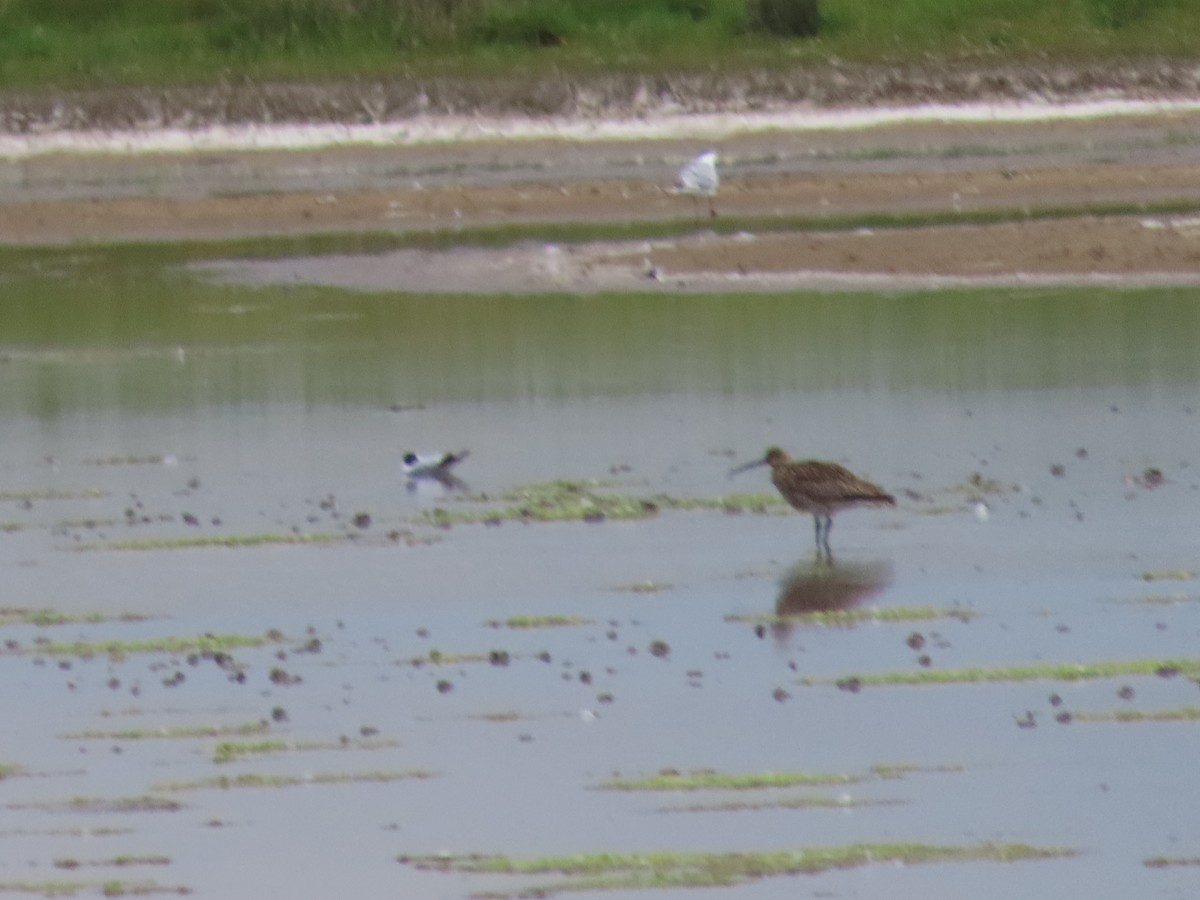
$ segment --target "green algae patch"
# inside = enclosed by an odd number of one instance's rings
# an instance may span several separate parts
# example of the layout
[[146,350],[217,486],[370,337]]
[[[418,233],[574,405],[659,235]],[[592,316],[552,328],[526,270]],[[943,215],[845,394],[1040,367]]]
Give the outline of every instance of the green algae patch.
[[185,808],[183,804],[173,800],[152,795],[145,795],[134,797],[103,798],[89,797],[77,797],[64,801],[56,801],[10,804],[9,809],[23,809],[53,812],[65,811],[70,812],[97,813],[175,812]]
[[345,534],[325,532],[308,533],[270,533],[235,535],[206,535],[164,538],[135,539],[107,541],[82,544],[75,548],[80,551],[147,551],[204,548],[219,548],[232,549],[268,546],[319,545],[339,543],[348,539]]
[[1178,606],[1193,603],[1200,602],[1200,596],[1180,594],[1175,595],[1165,594],[1159,594],[1130,599],[1118,602],[1156,607],[1167,606]]
[[775,623],[802,624],[818,627],[851,627],[866,623],[918,622],[951,619],[966,622],[978,615],[974,610],[963,608],[942,608],[929,606],[909,607],[826,610],[811,611],[781,616],[773,613],[755,614],[732,614],[725,616],[725,621],[732,623],[769,624]]
[[402,665],[410,665],[418,668],[427,665],[439,666],[444,665],[454,665],[472,663],[484,663],[490,661],[492,655],[481,652],[449,653],[434,649],[424,655],[404,659],[397,664]]
[[107,496],[106,492],[96,488],[86,488],[77,490],[27,490],[23,491],[5,490],[0,490],[0,502],[21,502],[91,499],[99,499]]
[[910,801],[897,799],[866,799],[854,798],[847,795],[832,796],[828,795],[805,795],[785,797],[759,801],[739,800],[658,807],[655,812],[664,814],[673,813],[735,812],[780,809],[794,810],[817,809],[849,809],[905,805]]
[[788,509],[779,495],[757,494],[736,494],[713,498],[681,498],[663,494],[642,497],[617,492],[612,484],[598,481],[567,479],[521,486],[493,497],[488,495],[468,495],[462,498],[462,507],[437,507],[422,514],[420,521],[439,527],[448,527],[461,524],[499,524],[505,521],[534,522],[571,522],[630,521],[651,518],[666,510],[723,510],[727,512],[766,512],[773,509],[782,511]]
[[1180,569],[1180,570],[1147,571],[1142,573],[1141,579],[1146,582],[1169,581],[1188,581],[1196,579],[1196,574],[1189,570]]
[[80,860],[73,858],[59,858],[54,860],[53,864],[56,868],[70,870],[86,867],[105,867],[158,866],[168,865],[172,862],[169,857],[162,855],[119,855],[111,858],[94,860]]
[[1085,664],[1078,663],[942,670],[924,670],[856,676],[836,679],[800,679],[799,683],[807,685],[826,684],[843,684],[851,680],[858,686],[920,685],[1017,682],[1026,681],[1079,681],[1131,676],[1174,676],[1200,677],[1200,659],[1168,660],[1149,660],[1116,661]]
[[1200,856],[1192,857],[1174,857],[1156,856],[1143,860],[1143,865],[1149,868],[1193,867],[1200,867]]
[[48,897],[72,897],[82,893],[107,897],[139,897],[161,895],[173,895],[184,896],[193,893],[190,888],[183,886],[165,886],[152,881],[137,881],[107,880],[102,882],[66,881],[0,881],[0,894],[9,893]]
[[260,647],[269,642],[267,638],[257,636],[232,634],[234,635],[206,635],[194,637],[169,637],[141,640],[132,640],[60,642],[48,642],[39,644],[30,651],[39,655],[90,657],[105,655],[118,658],[132,654],[147,653],[217,653],[240,649]]
[[231,762],[247,758],[301,751],[344,750],[356,749],[369,750],[380,749],[398,746],[398,742],[388,740],[368,741],[357,741],[345,740],[336,742],[324,741],[298,741],[265,740],[250,742],[223,741],[217,744],[213,751],[213,762],[219,764]]
[[887,780],[899,780],[911,774],[952,774],[964,772],[964,767],[958,764],[924,765],[918,764],[898,763],[900,764],[877,764],[870,767],[871,773],[879,778]]
[[685,773],[670,770],[642,779],[613,778],[597,786],[604,790],[635,792],[642,791],[754,790],[809,786],[845,785],[858,783],[863,779],[844,773],[769,772],[761,773],[724,774],[709,770]]
[[616,585],[612,590],[623,593],[640,594],[653,594],[671,590],[674,587],[668,583],[648,580]]
[[330,772],[313,774],[308,776],[268,775],[249,773],[233,776],[219,776],[191,781],[168,782],[155,786],[156,790],[168,792],[182,792],[211,789],[250,789],[299,787],[307,785],[325,785],[379,783],[388,783],[411,780],[421,780],[437,777],[435,772],[415,770],[344,773]]
[[16,764],[10,764],[0,763],[0,782],[19,773],[22,769],[22,767]]
[[568,879],[558,883],[538,884],[533,893],[541,897],[569,891],[735,886],[770,877],[809,874],[881,863],[916,864],[959,862],[1014,862],[1074,857],[1076,850],[1065,848],[1040,848],[1025,844],[986,843],[954,846],[918,844],[854,844],[849,846],[750,853],[599,853],[574,856],[525,859],[484,855],[459,855],[399,856],[398,862],[423,870],[465,874],[560,875]]
[[47,897],[70,897],[85,891],[92,892],[100,886],[93,883],[69,881],[0,881],[0,894],[7,893]]
[[166,464],[168,457],[160,454],[134,455],[118,455],[103,457],[84,458],[82,464],[101,467],[120,466],[157,466]]
[[1155,723],[1200,722],[1200,707],[1188,707],[1154,711],[1122,710],[1107,712],[1087,712],[1073,713],[1072,718],[1077,721],[1103,723]]
[[546,615],[525,615],[513,616],[503,620],[489,620],[483,624],[487,627],[498,629],[505,628],[519,630],[587,626],[595,623],[591,620],[585,617],[574,615],[548,614]]
[[261,720],[234,725],[202,725],[131,729],[97,730],[85,730],[61,735],[62,739],[75,740],[124,740],[128,741],[151,740],[176,740],[205,739],[229,737],[245,737],[269,733],[269,725]]
[[38,609],[19,607],[0,608],[0,627],[12,625],[33,625],[39,627],[48,627],[72,624],[100,624],[108,622],[141,622],[150,620],[151,616],[135,613],[125,613],[114,616],[101,613],[64,613],[49,609]]

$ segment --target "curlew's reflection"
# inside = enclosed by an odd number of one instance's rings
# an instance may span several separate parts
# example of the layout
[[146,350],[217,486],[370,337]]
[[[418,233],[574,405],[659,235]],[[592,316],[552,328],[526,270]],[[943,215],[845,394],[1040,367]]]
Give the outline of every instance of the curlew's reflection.
[[843,563],[833,566],[826,563],[806,561],[797,564],[787,571],[781,581],[775,607],[780,629],[790,630],[787,619],[807,614],[851,609],[878,594],[892,582],[893,566],[889,560],[873,560],[860,562]]

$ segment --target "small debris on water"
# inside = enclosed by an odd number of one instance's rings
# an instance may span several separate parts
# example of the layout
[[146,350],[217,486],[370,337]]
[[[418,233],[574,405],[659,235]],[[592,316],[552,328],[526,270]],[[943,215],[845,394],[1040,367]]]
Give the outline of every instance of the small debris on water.
[[835,684],[838,689],[852,693],[857,693],[861,690],[862,684],[861,679],[857,677],[848,677],[838,680]]
[[282,668],[276,667],[271,670],[269,678],[272,683],[277,685],[284,686],[300,683],[302,680],[299,676],[295,676],[288,673]]

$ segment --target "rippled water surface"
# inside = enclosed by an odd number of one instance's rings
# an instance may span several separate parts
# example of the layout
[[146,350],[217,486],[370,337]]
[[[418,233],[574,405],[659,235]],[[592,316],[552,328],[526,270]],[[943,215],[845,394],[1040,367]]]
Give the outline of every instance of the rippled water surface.
[[[749,852],[857,844],[1024,844],[1078,855],[1024,862],[888,863],[750,881],[729,890],[760,897],[1186,897],[1200,843],[1195,811],[1200,610],[1196,528],[1200,309],[1195,291],[976,291],[902,295],[443,297],[348,292],[308,285],[224,285],[145,255],[81,251],[6,257],[0,313],[0,520],[6,608],[54,611],[65,623],[2,619],[5,734],[0,762],[17,768],[0,782],[0,884],[70,882],[98,894],[106,881],[188,888],[200,896],[464,896],[561,884],[564,876],[458,874],[418,868],[398,856],[487,853],[520,859],[602,852]],[[815,564],[810,519],[761,502],[675,511],[667,503],[771,492],[765,471],[726,476],[770,445],[841,462],[897,494],[896,509],[849,511],[836,520],[833,567]],[[503,510],[518,487],[557,481],[656,503],[659,513],[629,520],[438,525],[432,511]],[[724,775],[805,772],[852,776],[836,786],[664,791],[604,789],[609,780],[711,769]],[[399,456],[406,450],[471,451],[459,469],[468,497],[405,488]],[[1118,674],[1068,681],[1061,670],[946,684],[872,684],[869,676],[1123,662]],[[227,650],[128,643],[207,634],[267,640]],[[181,804],[165,811],[80,802],[150,797]],[[218,763],[220,742],[283,742]],[[207,778],[295,777],[299,783],[221,787]],[[171,730],[262,724],[252,737]],[[862,621],[804,618],[813,610],[858,610]],[[1112,721],[1116,713],[1173,714],[1183,721]],[[887,779],[874,766],[913,767]],[[1146,865],[1158,856],[1194,864]]]

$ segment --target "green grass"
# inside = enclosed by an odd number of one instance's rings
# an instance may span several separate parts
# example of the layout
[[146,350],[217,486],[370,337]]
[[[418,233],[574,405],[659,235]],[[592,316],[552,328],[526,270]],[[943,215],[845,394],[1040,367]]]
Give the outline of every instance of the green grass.
[[821,0],[822,25],[817,39],[777,39],[754,30],[745,0],[643,0],[637,3],[602,0],[326,0],[8,0],[0,6],[0,86],[62,87],[113,84],[209,82],[243,79],[324,79],[355,76],[584,74],[595,72],[710,71],[716,58],[724,69],[775,68],[801,63],[926,61],[930,57],[981,59],[1053,57],[1192,56],[1200,21],[1200,8],[1188,0],[1065,0],[1055,3],[1013,0],[981,5],[970,0]]
[[537,884],[537,896],[548,896],[567,891],[733,886],[769,877],[818,873],[882,863],[911,864],[984,861],[1013,862],[1071,857],[1077,852],[1067,848],[1039,848],[1024,844],[982,844],[948,846],[907,843],[888,844],[855,844],[846,846],[770,852],[724,853],[598,853],[573,856],[526,859],[484,855],[399,856],[398,861],[419,869],[445,872],[534,876],[554,875],[565,876],[566,882]]

